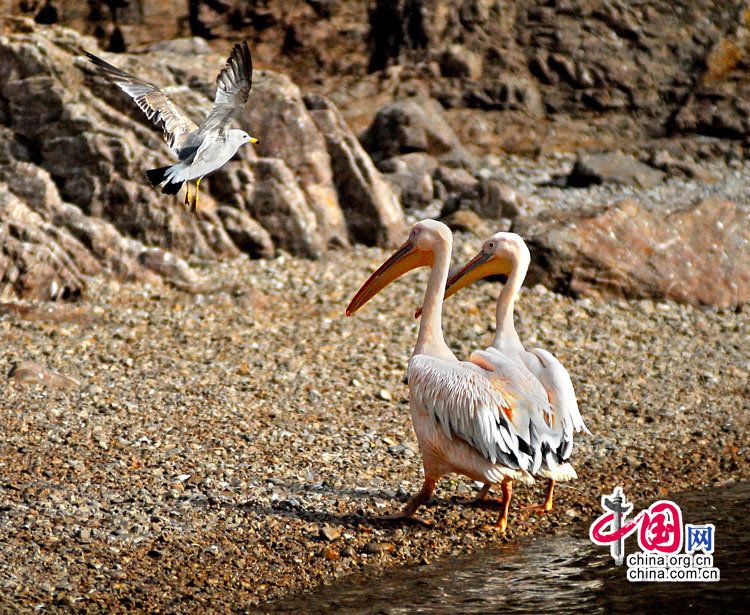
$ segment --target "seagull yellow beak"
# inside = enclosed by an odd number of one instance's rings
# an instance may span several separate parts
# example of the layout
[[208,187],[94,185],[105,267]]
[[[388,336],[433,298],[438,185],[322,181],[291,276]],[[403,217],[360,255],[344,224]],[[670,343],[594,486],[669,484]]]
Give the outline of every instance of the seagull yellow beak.
[[[447,280],[443,299],[444,301],[457,292],[479,280],[492,275],[509,275],[512,270],[513,264],[510,260],[496,256],[497,255],[481,251],[462,268]],[[422,311],[421,306],[415,313],[415,318],[420,318]]]
[[432,266],[434,259],[432,252],[422,251],[418,249],[415,242],[410,239],[400,248],[373,273],[356,294],[346,309],[346,315],[350,316],[357,312],[360,308],[385,287],[409,271],[422,266]]
[[257,138],[253,137],[250,137],[249,142],[252,144],[259,144],[260,142]]

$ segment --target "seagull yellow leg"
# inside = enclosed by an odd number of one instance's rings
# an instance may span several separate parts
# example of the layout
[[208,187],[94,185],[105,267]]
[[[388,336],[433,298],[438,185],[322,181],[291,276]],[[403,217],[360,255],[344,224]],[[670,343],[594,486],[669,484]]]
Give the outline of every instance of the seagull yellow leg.
[[196,187],[195,196],[193,204],[193,210],[196,211],[198,210],[199,192],[199,188],[202,177],[201,177],[197,179],[196,183]]
[[190,204],[190,198],[189,183],[185,183],[186,188],[186,192],[184,204],[187,206]]

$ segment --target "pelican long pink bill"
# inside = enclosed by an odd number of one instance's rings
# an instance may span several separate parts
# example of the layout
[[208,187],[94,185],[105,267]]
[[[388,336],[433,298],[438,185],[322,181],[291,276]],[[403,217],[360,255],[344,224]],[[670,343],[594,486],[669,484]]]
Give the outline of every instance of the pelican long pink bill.
[[395,252],[372,274],[355,295],[346,309],[346,315],[351,316],[355,313],[373,297],[391,283],[409,271],[424,266],[431,266],[434,258],[432,252],[420,250],[416,240],[416,234],[412,232],[406,242]]

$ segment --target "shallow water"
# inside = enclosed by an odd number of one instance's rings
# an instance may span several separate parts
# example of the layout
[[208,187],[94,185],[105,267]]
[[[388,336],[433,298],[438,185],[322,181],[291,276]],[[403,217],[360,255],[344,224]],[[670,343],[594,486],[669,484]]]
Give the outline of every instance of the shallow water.
[[[607,613],[652,613],[677,612],[748,613],[750,596],[750,518],[750,483],[738,483],[718,489],[681,494],[673,498],[683,511],[683,523],[714,523],[716,528],[714,562],[721,572],[719,583],[630,583],[626,578],[626,567],[615,567],[607,548],[594,546],[588,539],[588,528],[581,527],[567,535],[529,538],[464,557],[437,562],[429,565],[400,568],[375,579],[347,578],[323,590],[274,605],[270,612],[398,614],[407,613],[564,613],[585,611],[590,614]],[[626,554],[638,548],[634,536],[626,540]]]

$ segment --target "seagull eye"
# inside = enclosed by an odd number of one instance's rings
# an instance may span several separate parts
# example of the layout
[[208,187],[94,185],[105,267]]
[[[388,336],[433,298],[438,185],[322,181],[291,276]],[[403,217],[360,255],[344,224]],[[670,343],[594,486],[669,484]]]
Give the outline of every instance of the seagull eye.
[[493,242],[489,242],[487,245],[489,249],[494,249],[495,245],[495,243]]

